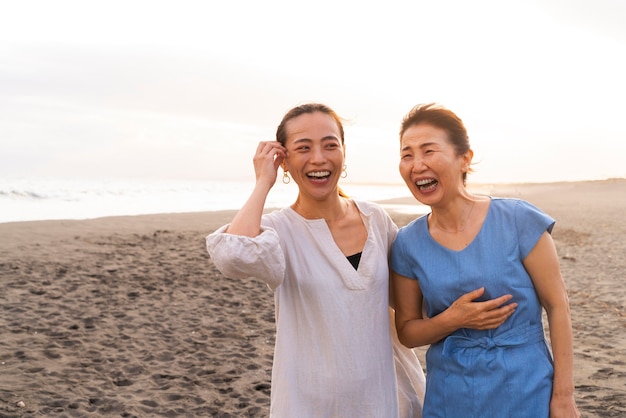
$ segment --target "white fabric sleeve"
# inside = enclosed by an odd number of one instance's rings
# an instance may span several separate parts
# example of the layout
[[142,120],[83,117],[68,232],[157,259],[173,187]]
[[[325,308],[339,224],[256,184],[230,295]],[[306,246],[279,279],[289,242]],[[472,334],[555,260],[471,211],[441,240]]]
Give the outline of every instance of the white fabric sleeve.
[[217,269],[223,274],[228,277],[243,279],[250,278],[257,278],[264,281],[273,290],[277,288],[283,280],[286,264],[278,236],[275,230],[268,228],[262,228],[262,232],[257,237],[251,237],[229,234],[224,232],[229,225],[225,225],[206,237],[206,243],[208,252]]

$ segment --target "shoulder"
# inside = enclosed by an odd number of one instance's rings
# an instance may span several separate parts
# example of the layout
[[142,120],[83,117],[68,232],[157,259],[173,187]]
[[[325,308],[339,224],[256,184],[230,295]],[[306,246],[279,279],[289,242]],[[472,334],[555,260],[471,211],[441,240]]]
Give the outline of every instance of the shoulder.
[[398,234],[398,238],[403,237],[410,236],[417,233],[420,229],[424,228],[425,224],[427,224],[428,214],[424,214],[415,219],[406,225],[400,228]]
[[363,200],[353,199],[352,200],[363,214],[382,213],[387,213],[383,207],[379,204],[375,202]]
[[516,224],[520,233],[525,234],[536,229],[540,232],[547,230],[550,233],[555,223],[555,219],[533,204],[525,200],[514,198],[492,198],[492,208],[489,209],[497,219],[506,220]]
[[491,197],[491,203],[494,210],[506,211],[510,211],[516,214],[535,213],[544,213],[540,208],[529,202],[522,199],[517,198]]
[[404,271],[407,276],[407,271],[400,267],[413,257],[411,254],[419,253],[427,238],[429,236],[427,224],[428,215],[422,215],[399,229],[398,233],[392,247],[392,260],[395,271],[400,272]]
[[290,208],[283,208],[262,215],[261,221],[261,225],[265,227],[278,228],[283,225],[289,225],[293,223],[293,221],[290,217],[289,214],[291,210]]
[[383,208],[380,204],[371,201],[355,200],[353,199],[354,204],[356,205],[363,218],[367,220],[371,226],[378,228],[391,234],[389,239],[394,240],[398,228],[394,221],[391,217],[387,210]]
[[388,212],[379,204],[371,201],[359,200],[354,199],[352,200],[357,207],[361,214],[365,216],[376,220],[391,221],[391,218]]
[[491,202],[494,208],[501,209],[514,208],[517,206],[526,202],[518,198],[506,197],[498,197],[490,196]]

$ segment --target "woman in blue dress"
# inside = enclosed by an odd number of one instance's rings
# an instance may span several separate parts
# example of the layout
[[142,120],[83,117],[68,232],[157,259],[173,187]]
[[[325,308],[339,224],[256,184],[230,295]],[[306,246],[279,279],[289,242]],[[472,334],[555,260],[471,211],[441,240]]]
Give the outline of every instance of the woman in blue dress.
[[[392,248],[391,263],[397,330],[401,342],[410,348],[430,344],[426,357],[426,388],[423,417],[580,417],[574,398],[572,332],[567,294],[551,232],[555,220],[524,200],[472,195],[465,186],[473,155],[464,124],[453,112],[437,104],[415,106],[403,119],[400,132],[401,157],[399,171],[416,200],[431,207],[431,212],[401,229]],[[551,346],[547,346],[542,323],[542,309],[546,310]]]

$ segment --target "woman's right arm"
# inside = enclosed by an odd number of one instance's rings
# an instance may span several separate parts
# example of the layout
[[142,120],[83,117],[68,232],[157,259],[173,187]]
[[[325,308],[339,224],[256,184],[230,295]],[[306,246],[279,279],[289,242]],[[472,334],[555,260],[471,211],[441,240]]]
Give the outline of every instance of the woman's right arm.
[[512,295],[504,295],[497,298],[482,302],[473,302],[484,293],[484,288],[480,288],[461,296],[443,312],[431,318],[423,318],[422,303],[423,297],[418,281],[398,274],[392,271],[392,278],[393,294],[396,312],[395,321],[399,339],[404,345],[410,348],[436,343],[461,328],[481,329],[483,330],[497,328],[512,314],[517,306],[516,302],[501,306],[511,299]]
[[246,202],[230,223],[207,236],[206,240],[207,248],[215,266],[227,277],[238,278],[256,277],[262,279],[273,289],[279,286],[283,279],[285,270],[285,259],[281,250],[279,238],[275,231],[271,230],[261,233],[261,223],[265,201],[268,193],[275,182],[277,174],[277,170],[286,155],[284,149],[277,140],[270,142],[262,142],[258,145],[254,158],[254,165],[256,176],[256,183],[252,193]]
[[235,235],[239,235],[251,237],[255,237],[261,233],[261,220],[267,195],[274,184],[276,180],[278,168],[286,156],[286,152],[282,145],[277,141],[268,141],[266,142],[260,142],[253,159],[256,177],[256,181],[255,186],[249,198],[235,216],[225,232]]

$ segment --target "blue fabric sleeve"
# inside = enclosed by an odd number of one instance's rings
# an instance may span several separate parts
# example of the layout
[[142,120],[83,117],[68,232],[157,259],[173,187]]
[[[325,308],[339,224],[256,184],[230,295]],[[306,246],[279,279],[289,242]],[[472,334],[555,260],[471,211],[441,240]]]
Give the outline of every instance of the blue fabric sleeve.
[[415,222],[399,230],[395,240],[391,248],[390,264],[393,271],[398,274],[413,279],[417,279],[416,277],[412,277],[411,267],[407,264],[410,258],[406,256],[405,247],[408,240],[407,238],[416,227]]
[[524,260],[535,246],[544,232],[551,233],[555,222],[555,220],[532,204],[522,200],[517,200],[514,207],[515,213],[515,219],[519,245],[521,259]]

